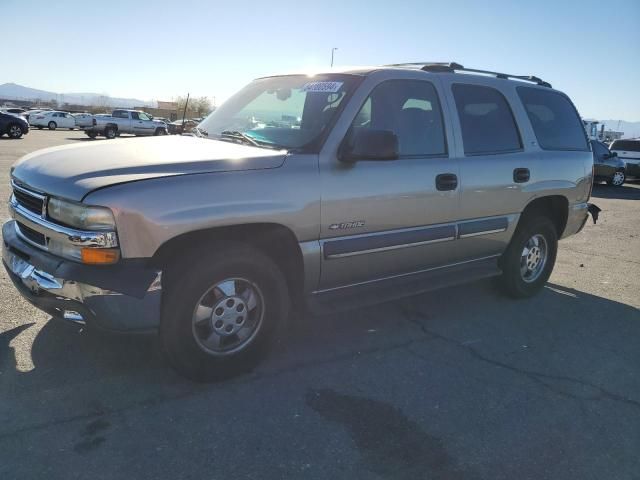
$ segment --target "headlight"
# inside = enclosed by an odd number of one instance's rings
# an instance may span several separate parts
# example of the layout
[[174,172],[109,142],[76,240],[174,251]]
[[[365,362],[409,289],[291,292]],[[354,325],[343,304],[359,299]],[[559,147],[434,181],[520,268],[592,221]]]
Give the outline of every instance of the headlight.
[[89,206],[56,198],[50,198],[47,207],[48,216],[53,219],[65,225],[76,228],[86,230],[115,230],[115,222],[113,214],[109,208],[103,207]]

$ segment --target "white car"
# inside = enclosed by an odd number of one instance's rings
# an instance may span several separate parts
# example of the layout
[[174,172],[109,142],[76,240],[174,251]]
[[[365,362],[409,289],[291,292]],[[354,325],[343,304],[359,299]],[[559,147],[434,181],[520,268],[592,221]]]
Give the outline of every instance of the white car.
[[77,127],[81,129],[84,128],[88,127],[92,125],[93,117],[93,115],[88,113],[76,113],[71,115],[75,118],[75,123]]
[[76,123],[75,118],[70,113],[57,111],[49,111],[47,112],[41,112],[35,115],[30,115],[29,120],[30,125],[38,128],[39,129],[46,127],[51,130],[55,130],[57,128],[67,128],[70,130],[76,129]]
[[635,139],[619,139],[614,141],[609,148],[611,152],[616,154],[619,159],[625,162],[626,166],[625,170],[627,178],[632,179],[640,179],[640,138]]

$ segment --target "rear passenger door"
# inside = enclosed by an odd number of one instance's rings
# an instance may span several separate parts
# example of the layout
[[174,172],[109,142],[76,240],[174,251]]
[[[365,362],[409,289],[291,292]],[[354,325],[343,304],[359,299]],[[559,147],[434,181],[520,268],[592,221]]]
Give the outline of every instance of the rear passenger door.
[[445,81],[456,128],[456,150],[460,171],[460,220],[458,224],[457,261],[463,261],[499,255],[503,252],[514,230],[518,217],[531,195],[528,189],[538,158],[537,151],[526,151],[523,140],[523,133],[517,122],[513,107],[516,101],[515,92],[507,88],[498,90],[495,81],[483,84],[484,79],[469,81],[457,75]]
[[[436,179],[441,174],[457,175],[457,163],[450,158],[440,97],[436,85],[428,81],[408,79],[388,79],[360,89],[366,96],[354,98],[341,119],[344,123],[334,131],[337,143],[327,142],[330,153],[321,152],[320,169],[322,189],[321,214],[321,231],[322,257],[320,289],[324,290],[386,278],[449,263],[454,251],[455,226],[458,210],[458,193],[455,185],[437,188]],[[400,158],[388,161],[361,160],[349,164],[338,161],[335,145],[355,130],[367,128],[393,131],[398,137]]]

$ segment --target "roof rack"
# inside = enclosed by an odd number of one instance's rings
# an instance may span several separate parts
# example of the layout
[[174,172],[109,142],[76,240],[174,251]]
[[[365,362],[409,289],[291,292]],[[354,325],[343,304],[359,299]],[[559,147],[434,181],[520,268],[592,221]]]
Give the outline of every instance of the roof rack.
[[393,67],[418,67],[422,70],[427,72],[436,73],[449,72],[454,73],[458,71],[494,76],[501,79],[514,79],[531,82],[541,86],[552,88],[551,84],[535,76],[529,76],[515,75],[485,70],[474,69],[466,68],[460,64],[455,62],[415,62],[411,63],[403,63],[387,65]]

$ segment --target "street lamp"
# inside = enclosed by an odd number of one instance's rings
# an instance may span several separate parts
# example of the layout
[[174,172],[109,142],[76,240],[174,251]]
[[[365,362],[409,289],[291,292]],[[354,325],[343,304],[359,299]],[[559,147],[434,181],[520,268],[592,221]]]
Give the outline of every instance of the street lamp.
[[337,49],[338,51],[338,47],[333,47],[331,51],[331,67],[333,67],[334,63],[334,53]]

